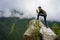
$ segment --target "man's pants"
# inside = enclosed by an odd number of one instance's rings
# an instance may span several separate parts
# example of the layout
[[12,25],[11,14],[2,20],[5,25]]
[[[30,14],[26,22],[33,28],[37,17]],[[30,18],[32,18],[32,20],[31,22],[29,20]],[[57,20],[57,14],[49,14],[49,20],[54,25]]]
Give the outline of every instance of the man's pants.
[[47,26],[46,17],[48,16],[44,14],[38,14],[37,16],[37,20],[39,20],[39,16],[43,16],[44,18],[45,25]]

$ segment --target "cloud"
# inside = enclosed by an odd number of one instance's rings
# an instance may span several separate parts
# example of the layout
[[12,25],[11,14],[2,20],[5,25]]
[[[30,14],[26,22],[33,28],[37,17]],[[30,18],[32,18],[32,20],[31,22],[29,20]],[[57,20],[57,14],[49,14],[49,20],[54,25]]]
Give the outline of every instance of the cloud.
[[3,12],[3,17],[10,17],[12,14],[9,9],[5,9],[4,14]]
[[[52,20],[52,21],[55,20],[55,21],[60,21],[60,5],[59,4],[60,4],[60,0],[0,0],[0,10],[10,9],[9,10],[15,8],[15,9],[20,9],[20,11],[24,13],[24,15],[22,16],[23,19],[25,17],[25,18],[32,18],[32,17],[35,17],[36,18],[37,14],[35,10],[37,9],[38,6],[40,5],[40,6],[42,6],[43,9],[47,12],[47,20]],[[8,10],[6,10],[6,11],[3,16],[6,16],[7,17],[11,16],[11,12],[8,11]],[[19,14],[14,14],[15,16],[18,16],[21,17]],[[1,13],[0,13],[1,16]],[[7,11],[8,11],[8,12]],[[7,13],[6,13],[7,12]]]

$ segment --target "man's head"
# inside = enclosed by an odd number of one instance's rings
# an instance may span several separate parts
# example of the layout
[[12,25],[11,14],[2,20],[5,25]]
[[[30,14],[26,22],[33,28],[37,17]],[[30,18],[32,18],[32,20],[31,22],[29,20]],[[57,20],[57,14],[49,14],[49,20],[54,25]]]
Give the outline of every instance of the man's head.
[[41,9],[41,6],[39,6],[38,9]]

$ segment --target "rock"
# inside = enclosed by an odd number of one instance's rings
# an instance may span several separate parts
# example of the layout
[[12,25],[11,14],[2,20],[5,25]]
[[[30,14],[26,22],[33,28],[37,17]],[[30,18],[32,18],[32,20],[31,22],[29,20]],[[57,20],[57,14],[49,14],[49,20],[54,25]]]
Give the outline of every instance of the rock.
[[57,37],[55,33],[49,28],[44,27],[42,26],[40,30],[41,35],[42,33],[43,39],[44,40],[53,40]]
[[[28,27],[24,34],[25,38],[26,36],[31,37],[28,39],[35,40],[40,40],[41,38],[39,37],[42,37],[43,40],[53,40],[57,37],[55,33],[48,27],[48,28],[39,20],[31,20],[29,23]],[[41,35],[43,36],[39,36],[39,35],[43,34]],[[40,33],[41,33],[42,34],[40,34]]]

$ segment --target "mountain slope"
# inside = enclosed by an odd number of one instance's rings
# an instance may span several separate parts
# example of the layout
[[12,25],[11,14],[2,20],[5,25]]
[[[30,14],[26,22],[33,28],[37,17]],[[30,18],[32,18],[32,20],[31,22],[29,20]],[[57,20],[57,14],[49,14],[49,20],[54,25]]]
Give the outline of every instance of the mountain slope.
[[[0,40],[23,40],[23,34],[25,31],[27,27],[28,22],[30,21],[31,19],[19,19],[19,18],[15,18],[13,17],[12,18],[10,17],[10,18],[0,18]],[[51,27],[54,22],[49,22],[48,20],[49,24],[48,25],[51,25]],[[60,24],[60,23],[57,22],[57,23]],[[32,18],[33,19],[33,18]],[[51,24],[52,23],[52,24]]]

